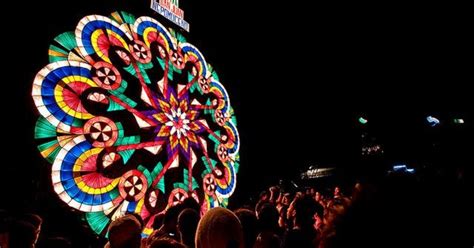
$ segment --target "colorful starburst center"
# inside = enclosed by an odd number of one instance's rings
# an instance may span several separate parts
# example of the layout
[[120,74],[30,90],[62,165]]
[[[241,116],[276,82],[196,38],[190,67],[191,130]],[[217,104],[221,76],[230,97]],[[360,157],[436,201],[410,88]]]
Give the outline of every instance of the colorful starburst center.
[[190,121],[187,117],[186,112],[182,112],[180,108],[179,107],[176,111],[172,109],[171,114],[169,113],[165,113],[165,114],[168,119],[168,120],[165,124],[165,126],[171,127],[170,135],[175,135],[179,138],[181,138],[181,134],[182,135],[186,136],[186,132],[190,130],[190,129],[189,125]]

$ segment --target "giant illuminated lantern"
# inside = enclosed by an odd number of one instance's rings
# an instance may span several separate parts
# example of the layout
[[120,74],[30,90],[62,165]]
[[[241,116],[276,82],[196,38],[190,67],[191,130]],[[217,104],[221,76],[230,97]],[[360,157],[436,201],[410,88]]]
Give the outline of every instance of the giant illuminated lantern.
[[233,110],[227,93],[216,73],[197,48],[186,42],[185,38],[172,30],[168,30],[156,20],[146,16],[138,18],[124,12],[114,12],[111,16],[89,15],[80,20],[74,32],[66,32],[56,37],[49,49],[49,64],[39,71],[34,80],[32,95],[40,115],[35,128],[35,138],[40,141],[39,149],[42,156],[52,164],[51,173],[52,185],[59,198],[71,207],[85,213],[85,218],[96,233],[104,235],[111,220],[127,213],[134,212],[140,214],[146,223],[144,234],[150,234],[154,216],[188,197],[193,197],[201,206],[202,213],[211,208],[226,205],[236,186],[236,175],[239,168],[239,137]]

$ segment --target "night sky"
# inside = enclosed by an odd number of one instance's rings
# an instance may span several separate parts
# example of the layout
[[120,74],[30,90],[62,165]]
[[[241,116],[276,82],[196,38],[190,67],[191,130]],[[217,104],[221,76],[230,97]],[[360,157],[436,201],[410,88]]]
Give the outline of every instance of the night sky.
[[[191,32],[185,36],[197,47],[214,67],[227,90],[236,113],[241,140],[241,170],[238,175],[237,199],[244,199],[271,183],[277,183],[280,178],[293,179],[299,170],[314,164],[356,169],[360,162],[360,134],[369,131],[385,148],[385,161],[419,162],[429,157],[433,139],[449,150],[444,155],[460,156],[457,162],[466,164],[471,145],[473,121],[472,78],[473,39],[467,23],[468,16],[453,10],[450,6],[386,4],[382,6],[366,5],[316,5],[310,8],[304,1],[270,5],[257,1],[211,1],[181,0],[180,5],[190,26]],[[38,116],[30,95],[34,75],[48,62],[48,46],[55,36],[65,31],[73,30],[83,16],[91,14],[107,15],[116,10],[129,11],[137,16],[150,15],[166,25],[177,28],[149,9],[149,1],[134,0],[82,0],[78,1],[18,1],[7,11],[15,13],[15,18],[4,17],[4,48],[3,63],[7,65],[2,82],[5,87],[2,105],[7,111],[4,120],[6,127],[4,156],[21,155],[2,163],[2,190],[15,179],[14,183],[22,187],[16,191],[6,190],[7,208],[36,210],[55,209],[65,216],[65,211],[56,206],[59,201],[44,180],[49,180],[48,164],[40,156],[33,139],[34,124]],[[430,129],[425,119],[428,114],[438,116],[442,122],[440,127]],[[466,122],[465,127],[456,127],[451,120],[460,115]],[[369,120],[368,127],[361,127],[357,120],[362,113]]]

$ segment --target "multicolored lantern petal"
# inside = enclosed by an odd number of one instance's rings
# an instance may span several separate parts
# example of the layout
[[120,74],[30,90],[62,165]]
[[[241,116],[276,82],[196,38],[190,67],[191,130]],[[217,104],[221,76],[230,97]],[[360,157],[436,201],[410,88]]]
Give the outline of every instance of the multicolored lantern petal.
[[130,212],[140,213],[146,224],[144,235],[150,234],[155,216],[188,197],[194,198],[201,206],[202,213],[213,207],[226,205],[235,188],[239,162],[239,141],[234,112],[230,104],[229,95],[219,80],[217,74],[197,48],[187,42],[180,34],[168,30],[156,20],[147,16],[137,18],[125,12],[115,12],[109,17],[97,15],[86,16],[80,20],[74,32],[67,32],[59,35],[49,49],[50,63],[38,72],[33,82],[32,97],[40,115],[35,128],[35,137],[40,143],[38,147],[42,156],[52,164],[51,175],[54,190],[61,200],[73,208],[86,213],[86,218],[93,231],[104,236],[110,221]]

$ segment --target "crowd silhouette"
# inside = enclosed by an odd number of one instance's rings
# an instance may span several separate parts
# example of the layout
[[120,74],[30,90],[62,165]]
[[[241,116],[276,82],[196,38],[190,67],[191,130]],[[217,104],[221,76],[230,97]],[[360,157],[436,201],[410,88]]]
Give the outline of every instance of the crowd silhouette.
[[[216,207],[201,215],[200,206],[193,198],[188,198],[181,203],[156,216],[153,227],[154,231],[148,237],[142,236],[143,222],[138,214],[127,214],[114,220],[108,228],[107,243],[100,247],[115,248],[155,248],[159,247],[218,248],[296,248],[371,247],[469,247],[473,241],[468,226],[472,218],[469,200],[465,197],[470,191],[466,188],[463,180],[453,184],[441,184],[445,179],[426,180],[412,175],[392,175],[376,183],[364,183],[358,182],[349,187],[332,186],[331,191],[314,187],[300,188],[292,192],[287,192],[278,186],[272,186],[260,193],[254,205],[246,205],[232,210]],[[77,247],[64,237],[44,237],[41,233],[43,218],[34,214],[23,214],[12,217],[7,211],[0,211],[0,248],[43,247]],[[459,197],[461,205],[452,205],[456,202],[438,201],[432,192],[442,194],[449,191],[453,197]]]

